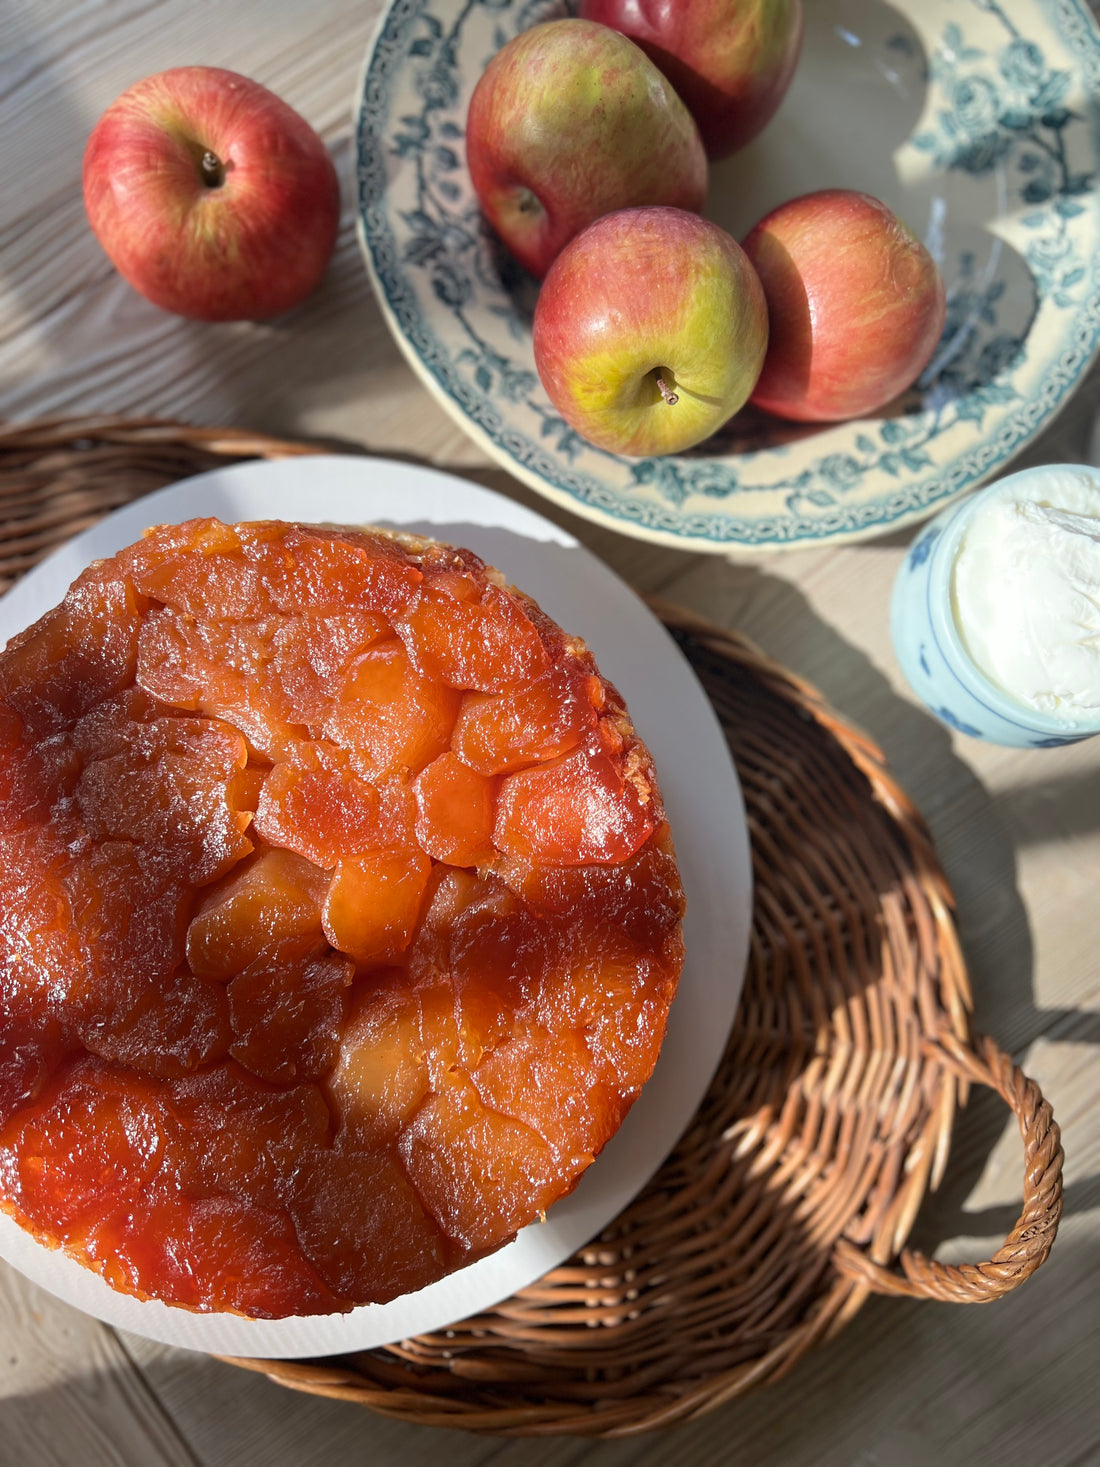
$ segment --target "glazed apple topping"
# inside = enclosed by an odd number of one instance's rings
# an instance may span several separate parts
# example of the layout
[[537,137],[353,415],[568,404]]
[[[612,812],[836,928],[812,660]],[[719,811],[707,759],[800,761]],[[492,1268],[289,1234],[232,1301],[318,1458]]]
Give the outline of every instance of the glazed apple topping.
[[20,1224],[137,1297],[261,1317],[341,1310],[415,1289],[503,1243],[568,1191],[619,1124],[654,1064],[680,969],[682,894],[650,758],[588,652],[468,551],[376,533],[204,520],[161,529],[80,577],[61,605],[0,653],[0,1203]]

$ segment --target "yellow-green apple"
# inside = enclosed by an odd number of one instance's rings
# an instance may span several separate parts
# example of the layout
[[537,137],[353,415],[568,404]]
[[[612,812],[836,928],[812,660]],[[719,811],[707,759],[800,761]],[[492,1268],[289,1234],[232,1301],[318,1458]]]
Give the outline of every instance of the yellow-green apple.
[[579,19],[563,19],[538,25],[517,35],[493,57],[474,90],[468,111],[466,147],[469,172],[485,216],[521,264],[540,279],[568,240],[601,215],[634,205],[665,204],[699,212],[707,194],[706,154],[692,118],[668,81],[638,47],[614,30]]
[[710,157],[725,157],[751,141],[774,115],[788,88],[798,62],[803,30],[802,0],[581,0],[580,16],[614,27],[632,38],[664,72],[693,114]]
[[299,114],[262,85],[228,70],[191,65],[162,72],[133,85],[107,109],[92,132],[84,157],[83,182],[86,211],[95,235],[122,276],[158,307],[201,320],[262,319],[294,306],[317,285],[333,250],[339,218],[339,192],[335,169],[321,139]]
[[605,215],[577,236],[559,255],[539,292],[533,325],[535,364],[551,401],[571,428],[597,447],[633,457],[679,452],[711,436],[746,400],[760,371],[767,345],[767,310],[760,284],[740,245],[720,227],[688,211],[651,205]]
[[831,188],[786,201],[754,226],[743,245],[758,274],[768,303],[770,338],[766,361],[751,398],[754,404],[780,416],[801,421],[837,421],[877,411],[911,384],[931,358],[944,326],[945,289],[934,260],[919,239],[879,199],[854,191]]

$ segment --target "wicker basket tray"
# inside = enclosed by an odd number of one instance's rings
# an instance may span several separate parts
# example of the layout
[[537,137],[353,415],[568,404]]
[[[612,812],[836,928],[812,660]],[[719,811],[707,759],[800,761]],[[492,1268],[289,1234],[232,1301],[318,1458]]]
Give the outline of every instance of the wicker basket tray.
[[[719,710],[735,756],[747,804],[756,888],[748,973],[739,1012],[722,1064],[691,1126],[653,1181],[601,1235],[564,1265],[495,1308],[440,1332],[354,1356],[312,1361],[235,1361],[291,1388],[353,1401],[409,1421],[505,1434],[625,1435],[689,1419],[786,1372],[809,1347],[835,1334],[872,1292],[972,1303],[990,1302],[1018,1286],[1047,1258],[1061,1213],[1061,1146],[1048,1103],[994,1042],[973,1033],[965,968],[956,942],[951,897],[920,818],[888,773],[877,748],[829,709],[817,693],[740,639],[668,607],[658,607]],[[75,531],[144,492],[231,459],[311,452],[307,446],[239,432],[113,418],[0,428],[0,590]],[[1009,1238],[990,1262],[955,1267],[903,1249],[920,1202],[946,1166],[953,1118],[973,1082],[993,1088],[1017,1115],[1025,1153],[1023,1211]]]

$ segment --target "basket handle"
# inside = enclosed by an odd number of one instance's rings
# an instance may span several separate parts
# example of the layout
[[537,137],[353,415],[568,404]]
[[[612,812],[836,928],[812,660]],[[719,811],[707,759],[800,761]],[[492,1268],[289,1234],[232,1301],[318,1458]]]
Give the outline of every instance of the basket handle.
[[901,1274],[871,1260],[863,1250],[844,1238],[838,1240],[833,1257],[838,1269],[844,1275],[876,1293],[957,1303],[984,1303],[999,1298],[1018,1287],[1045,1261],[1053,1244],[1062,1210],[1062,1151],[1059,1129],[1036,1083],[1028,1078],[988,1036],[976,1036],[972,1047],[953,1034],[943,1032],[938,1039],[925,1041],[928,1054],[964,1079],[985,1085],[997,1092],[1017,1116],[1024,1145],[1025,1159],[1023,1211],[1013,1231],[989,1263],[953,1265],[935,1261],[914,1250],[903,1250],[899,1257]]

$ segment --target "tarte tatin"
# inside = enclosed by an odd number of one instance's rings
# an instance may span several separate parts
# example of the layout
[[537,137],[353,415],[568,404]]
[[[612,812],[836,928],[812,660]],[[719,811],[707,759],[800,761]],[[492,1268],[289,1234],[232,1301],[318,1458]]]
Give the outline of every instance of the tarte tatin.
[[567,1193],[616,1129],[654,1067],[682,964],[682,891],[651,758],[589,652],[471,552],[405,536],[269,522],[229,525],[210,519],[161,528],[82,574],[59,605],[0,653],[0,1205],[24,1227],[138,1298],[262,1318],[338,1311],[410,1292],[497,1248]]

